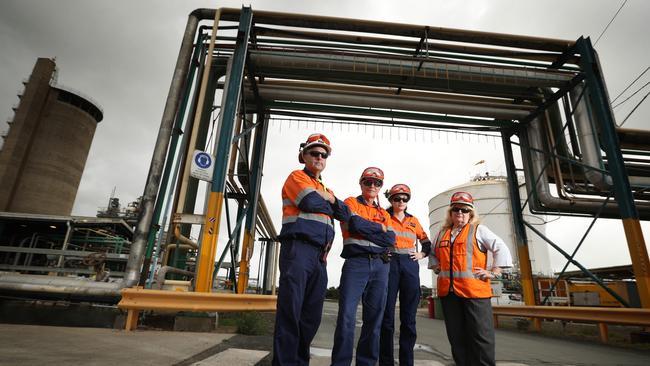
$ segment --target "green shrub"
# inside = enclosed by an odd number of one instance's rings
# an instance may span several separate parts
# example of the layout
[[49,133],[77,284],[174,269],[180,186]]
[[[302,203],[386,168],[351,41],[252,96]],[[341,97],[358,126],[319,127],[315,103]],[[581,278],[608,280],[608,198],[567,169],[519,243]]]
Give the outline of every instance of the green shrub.
[[256,312],[244,312],[239,314],[236,322],[238,329],[238,333],[245,335],[263,335],[267,334],[268,330],[268,324],[265,318]]

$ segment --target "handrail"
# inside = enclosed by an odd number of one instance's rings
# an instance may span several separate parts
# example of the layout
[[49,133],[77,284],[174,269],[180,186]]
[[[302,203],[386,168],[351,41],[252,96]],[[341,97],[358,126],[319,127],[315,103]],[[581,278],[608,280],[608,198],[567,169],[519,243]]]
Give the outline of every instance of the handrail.
[[650,327],[650,309],[638,308],[613,308],[591,307],[564,307],[542,306],[492,306],[495,323],[495,327],[498,327],[498,316],[509,316],[533,318],[535,331],[541,331],[541,319],[555,319],[598,324],[601,342],[606,343],[608,339],[607,324],[632,325]]
[[277,296],[269,295],[245,294],[219,293],[193,292],[154,290],[137,287],[122,290],[122,299],[118,304],[118,308],[128,310],[125,331],[134,330],[137,325],[139,312],[143,310],[173,311],[218,312],[259,311],[276,311]]

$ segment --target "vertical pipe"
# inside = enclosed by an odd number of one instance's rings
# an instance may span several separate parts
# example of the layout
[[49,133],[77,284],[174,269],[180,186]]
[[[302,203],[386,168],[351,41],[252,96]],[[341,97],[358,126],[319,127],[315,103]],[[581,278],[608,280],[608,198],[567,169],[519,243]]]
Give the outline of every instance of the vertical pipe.
[[600,129],[608,160],[608,164],[613,182],[615,197],[618,204],[625,232],[642,308],[650,308],[650,262],[643,234],[640,226],[639,217],[635,204],[616,132],[616,125],[607,94],[601,69],[595,52],[589,39],[581,38],[575,43],[580,54],[580,67],[586,75],[586,81],[592,106],[597,120],[600,124]]
[[502,142],[506,164],[508,187],[516,241],[517,253],[519,262],[520,280],[522,288],[524,303],[528,306],[535,305],[534,287],[532,277],[532,270],[528,248],[527,234],[525,229],[522,210],[520,205],[521,199],[519,193],[519,188],[510,138],[512,136],[511,132],[504,131],[502,134]]
[[[67,221],[66,222],[67,228],[66,232],[62,246],[62,251],[63,251],[67,250],[72,232],[73,230],[73,226],[70,222],[70,220],[69,220]],[[58,259],[57,266],[55,267],[59,268],[62,268],[64,263],[64,254],[61,254]],[[63,275],[63,272],[59,273]]]
[[181,45],[160,126],[141,203],[141,210],[131,246],[124,279],[124,287],[134,286],[139,280],[145,248],[149,237],[153,215],[155,199],[159,189],[165,155],[169,145],[174,120],[180,101],[181,90],[189,69],[194,37],[197,29],[198,19],[195,15],[191,15],[188,20]]
[[[231,143],[235,117],[237,113],[247,51],[248,43],[252,21],[252,9],[248,7],[243,7],[241,12],[235,50],[231,60],[231,70],[227,77],[222,104],[219,135],[216,146],[216,158],[211,189],[209,196],[202,235],[196,280],[196,291],[203,292],[210,292],[212,287],[212,277],[214,266],[224,194],[228,156]],[[214,44],[214,33],[210,44]]]
[[252,161],[250,166],[249,199],[250,203],[247,216],[242,249],[238,286],[238,293],[244,293],[248,285],[249,273],[249,259],[252,253],[254,240],[257,211],[260,191],[262,172],[262,168],[264,164],[264,157],[268,128],[268,118],[263,115],[258,115],[259,124],[255,136]]

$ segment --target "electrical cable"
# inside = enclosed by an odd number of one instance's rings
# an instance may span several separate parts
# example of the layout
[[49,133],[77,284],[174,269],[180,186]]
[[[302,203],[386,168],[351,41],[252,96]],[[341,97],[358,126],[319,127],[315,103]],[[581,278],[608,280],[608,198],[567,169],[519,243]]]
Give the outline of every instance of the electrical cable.
[[615,14],[603,30],[597,39],[594,43],[594,47],[595,46],[604,34],[615,19],[627,2],[627,0],[625,0],[621,6],[619,8]]
[[625,118],[618,127],[622,127],[629,118],[637,109],[646,99],[650,94],[650,92],[648,92],[641,100],[632,110]]
[[628,101],[630,99],[647,86],[650,85],[650,81],[649,81],[638,89],[632,94],[626,98],[626,99],[619,103],[611,107],[614,109]]
[[628,90],[634,83],[638,80],[649,70],[650,70],[650,66],[649,66],[639,75],[618,95],[611,101],[612,104]]

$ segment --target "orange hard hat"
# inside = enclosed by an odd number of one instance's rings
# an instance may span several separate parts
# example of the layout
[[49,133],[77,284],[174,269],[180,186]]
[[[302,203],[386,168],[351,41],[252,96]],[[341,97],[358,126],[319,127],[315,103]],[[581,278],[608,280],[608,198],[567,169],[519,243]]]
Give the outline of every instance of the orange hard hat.
[[383,182],[384,178],[384,174],[382,170],[376,167],[369,167],[365,169],[364,170],[359,180],[359,182],[363,181],[365,179],[375,179]]
[[474,202],[473,198],[471,194],[467,192],[459,191],[460,192],[456,192],[451,196],[450,205],[450,206],[454,204],[461,204],[466,205],[472,208],[473,210],[474,206]]
[[411,191],[409,187],[405,184],[396,184],[387,191],[386,191],[385,195],[388,200],[390,200],[392,196],[399,194],[407,195],[410,200],[411,195]]
[[314,133],[307,138],[306,142],[301,144],[301,150],[307,150],[315,146],[320,146],[326,149],[327,153],[331,155],[331,148],[329,139],[324,135],[320,133]]

